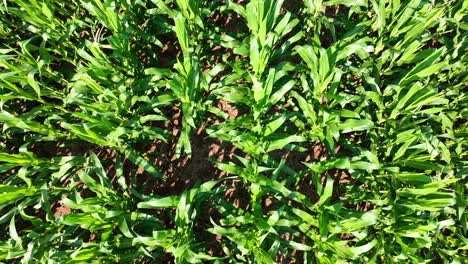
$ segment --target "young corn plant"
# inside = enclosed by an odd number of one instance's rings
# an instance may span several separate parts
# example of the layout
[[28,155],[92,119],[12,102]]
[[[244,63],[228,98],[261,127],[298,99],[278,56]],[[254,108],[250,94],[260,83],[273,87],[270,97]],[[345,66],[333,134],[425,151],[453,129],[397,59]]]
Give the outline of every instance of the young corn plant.
[[148,69],[150,74],[158,75],[162,75],[166,77],[166,85],[170,90],[173,97],[180,105],[182,116],[182,126],[179,138],[176,147],[176,153],[178,157],[184,153],[191,157],[191,149],[190,138],[193,130],[199,128],[205,112],[209,110],[211,101],[209,101],[207,95],[216,83],[212,83],[213,78],[225,68],[220,64],[216,65],[208,71],[203,70],[201,49],[204,39],[204,31],[206,28],[203,22],[207,11],[205,7],[208,4],[199,0],[182,0],[176,2],[179,10],[172,10],[162,1],[154,1],[159,8],[174,20],[174,29],[182,55],[180,61],[177,57],[177,61],[174,65],[175,72],[169,72],[159,69]]
[[[243,78],[249,81],[249,87],[238,85],[231,88],[221,90],[229,93],[221,97],[225,100],[233,103],[246,105],[251,109],[248,113],[234,120],[230,120],[224,124],[209,129],[211,135],[233,143],[246,153],[251,156],[265,161],[267,157],[266,153],[282,148],[292,142],[300,142],[304,139],[299,136],[286,134],[277,135],[273,134],[282,126],[289,116],[287,112],[265,118],[267,113],[273,106],[277,105],[294,86],[296,81],[287,75],[295,69],[290,63],[280,63],[272,67],[268,67],[277,57],[286,52],[289,46],[301,38],[302,32],[298,33],[286,40],[281,40],[291,33],[298,21],[292,18],[289,12],[281,16],[280,12],[283,1],[251,1],[245,8],[229,0],[228,6],[246,20],[251,33],[244,42],[249,42],[249,50],[241,46],[237,49],[245,49],[249,57],[249,62],[247,72],[241,75],[234,73],[232,79]],[[238,65],[232,65],[235,71]]]

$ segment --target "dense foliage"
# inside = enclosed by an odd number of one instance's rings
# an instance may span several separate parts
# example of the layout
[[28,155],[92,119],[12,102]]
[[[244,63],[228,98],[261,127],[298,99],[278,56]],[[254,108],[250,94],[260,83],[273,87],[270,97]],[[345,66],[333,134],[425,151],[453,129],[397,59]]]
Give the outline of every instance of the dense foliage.
[[467,49],[467,1],[459,0],[316,0],[292,1],[254,0],[250,1],[194,0],[0,0],[0,253],[0,261],[28,263],[145,263],[214,263],[466,263],[468,247],[466,206],[467,196]]

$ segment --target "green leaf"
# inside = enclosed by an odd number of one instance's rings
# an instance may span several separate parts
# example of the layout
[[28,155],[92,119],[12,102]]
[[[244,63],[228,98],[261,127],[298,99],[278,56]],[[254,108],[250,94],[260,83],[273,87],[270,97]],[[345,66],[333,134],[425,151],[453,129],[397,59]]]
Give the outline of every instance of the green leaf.
[[374,123],[370,120],[366,119],[348,119],[342,123],[338,124],[338,128],[343,131],[341,132],[344,133],[348,133],[356,131],[363,131],[368,130],[374,127]]
[[166,196],[168,197],[158,198],[151,198],[146,201],[142,202],[139,202],[137,205],[138,208],[147,209],[165,208],[172,207],[176,208],[179,202],[179,197],[177,196]]

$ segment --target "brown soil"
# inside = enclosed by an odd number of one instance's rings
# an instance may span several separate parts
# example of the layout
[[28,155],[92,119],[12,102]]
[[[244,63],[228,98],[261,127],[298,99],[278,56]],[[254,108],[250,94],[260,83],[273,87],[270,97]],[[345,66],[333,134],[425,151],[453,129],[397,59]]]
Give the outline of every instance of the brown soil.
[[63,205],[63,204],[55,208],[55,212],[54,215],[55,217],[59,217],[63,216],[68,215],[71,213],[71,209],[65,205]]

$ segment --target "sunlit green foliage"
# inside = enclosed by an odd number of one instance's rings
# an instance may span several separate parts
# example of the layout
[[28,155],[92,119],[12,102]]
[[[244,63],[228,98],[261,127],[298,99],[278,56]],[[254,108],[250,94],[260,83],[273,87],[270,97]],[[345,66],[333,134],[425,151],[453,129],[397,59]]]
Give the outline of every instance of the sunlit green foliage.
[[[468,248],[466,207],[467,195],[467,125],[467,1],[459,0],[355,0],[254,1],[150,0],[3,0],[0,7],[0,262],[50,263],[236,263],[466,263]],[[175,158],[191,158],[197,150],[192,148],[192,136],[198,133],[234,146],[238,150],[231,160],[205,159],[227,174],[221,178],[205,174],[206,181],[168,194],[149,183],[168,183],[168,176],[141,145],[172,143]],[[175,132],[164,123],[173,123],[173,108],[182,116]],[[244,189],[240,204],[227,198],[226,193],[235,192]],[[218,104],[223,101],[238,111],[237,117],[226,113]]]

